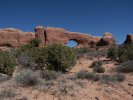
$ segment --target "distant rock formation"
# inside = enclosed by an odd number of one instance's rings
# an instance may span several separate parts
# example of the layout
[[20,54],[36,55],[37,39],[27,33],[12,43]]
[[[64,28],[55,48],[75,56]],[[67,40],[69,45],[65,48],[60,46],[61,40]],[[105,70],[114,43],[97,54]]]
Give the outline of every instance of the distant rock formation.
[[72,40],[78,43],[76,47],[90,47],[98,45],[99,46],[111,46],[116,44],[116,40],[114,38],[111,33],[105,33],[103,37],[96,36],[92,36],[88,34],[86,34],[75,32],[70,32],[62,28],[45,27],[41,26],[37,26],[36,28],[35,26],[35,33],[31,32],[24,32],[20,30],[12,28],[10,28],[0,29],[0,47],[11,47],[15,48],[28,43],[32,40],[36,38],[36,39],[40,39],[41,41],[40,47],[46,47],[44,46],[49,45],[55,43],[59,43],[65,45],[70,41]]
[[4,29],[0,29],[0,46],[14,47],[12,48],[18,47],[22,45],[26,44],[31,41],[31,40],[35,38],[35,34],[31,32],[23,32],[20,30],[12,28],[6,28]]
[[133,34],[128,34],[125,41],[124,40],[124,44],[133,43]]
[[46,27],[38,26],[35,28],[35,32],[36,38],[39,38],[40,39],[42,43],[41,42],[41,46],[49,45],[55,43],[60,43],[65,45],[71,40],[75,41],[76,43],[77,41],[77,46],[75,47],[84,47],[91,46],[99,42],[101,38],[101,37],[92,36],[87,34],[83,34],[76,32],[70,32],[65,30],[61,28],[56,28]]
[[112,34],[107,32],[105,32],[105,33],[101,39],[100,40],[98,44],[98,46],[115,46],[116,45],[116,41]]

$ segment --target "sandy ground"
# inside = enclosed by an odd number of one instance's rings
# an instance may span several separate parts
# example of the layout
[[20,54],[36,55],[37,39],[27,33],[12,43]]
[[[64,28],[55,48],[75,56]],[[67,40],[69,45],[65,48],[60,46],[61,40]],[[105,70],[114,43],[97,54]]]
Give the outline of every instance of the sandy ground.
[[[16,95],[13,97],[0,97],[0,100],[133,100],[133,86],[129,85],[130,84],[132,84],[133,85],[133,73],[127,74],[126,75],[126,79],[124,82],[112,83],[103,83],[99,81],[94,82],[96,81],[83,80],[77,79],[79,80],[70,80],[66,78],[74,76],[75,73],[81,70],[86,70],[90,72],[92,72],[92,68],[90,68],[91,65],[94,60],[89,59],[81,58],[68,74],[63,74],[57,81],[56,79],[55,85],[50,87],[48,90],[49,91],[41,91],[36,87],[38,86],[32,87],[21,87],[16,85],[13,79],[10,80],[2,83],[0,85],[0,92],[4,90],[8,90],[7,91],[11,89]],[[106,71],[105,73],[113,74],[113,71],[109,69],[111,69],[117,66],[115,65],[117,64],[110,62],[103,65]],[[62,87],[58,84],[60,80],[65,80],[63,85],[66,84],[66,86],[69,86],[69,88],[64,88],[68,91],[65,93],[65,92],[58,89],[56,88],[58,87]],[[102,60],[106,60],[108,59],[102,58],[100,59]]]

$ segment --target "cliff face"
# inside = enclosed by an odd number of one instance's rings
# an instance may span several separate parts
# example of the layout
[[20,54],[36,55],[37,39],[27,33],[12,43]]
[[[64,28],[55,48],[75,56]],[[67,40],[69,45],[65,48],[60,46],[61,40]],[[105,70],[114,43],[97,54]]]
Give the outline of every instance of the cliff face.
[[23,32],[20,30],[11,28],[7,28],[5,29],[0,29],[0,46],[2,46],[13,47],[13,48],[26,44],[31,41],[31,40],[35,38],[35,34],[31,32]]
[[111,33],[105,33],[103,37],[93,36],[86,34],[84,34],[76,32],[70,32],[62,28],[58,28],[48,27],[37,26],[36,28],[35,26],[35,33],[31,32],[24,32],[20,30],[12,28],[10,28],[0,29],[0,44],[1,48],[3,46],[11,47],[15,48],[28,43],[32,40],[36,38],[41,40],[40,48],[41,47],[45,47],[43,46],[49,45],[55,43],[60,43],[64,45],[65,45],[71,40],[75,40],[73,41],[77,42],[77,46],[75,47],[88,47],[96,45],[103,46],[111,46],[116,44],[116,42],[114,38]]

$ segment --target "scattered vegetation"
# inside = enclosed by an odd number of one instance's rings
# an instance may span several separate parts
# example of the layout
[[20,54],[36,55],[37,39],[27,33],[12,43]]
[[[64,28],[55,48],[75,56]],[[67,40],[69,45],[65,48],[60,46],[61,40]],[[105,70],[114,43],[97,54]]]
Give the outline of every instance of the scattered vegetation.
[[105,68],[101,67],[93,67],[93,71],[99,73],[104,73],[105,72]]
[[133,60],[129,61],[127,61],[122,63],[121,65],[116,68],[116,71],[119,72],[124,73],[128,73],[133,72]]
[[4,82],[11,79],[11,76],[4,74],[0,73],[0,83]]
[[98,61],[94,61],[91,66],[92,67],[101,67],[103,64],[104,63],[100,60],[96,60]]
[[76,77],[80,79],[85,79],[89,80],[98,81],[98,80],[102,82],[122,82],[127,78],[125,76],[120,74],[116,74],[112,75],[104,74],[100,75],[102,74],[99,75],[94,73],[90,73],[87,71],[81,70],[83,71],[81,71],[77,73],[76,72]]
[[0,92],[0,100],[5,100],[3,99],[13,97],[17,94],[11,89],[6,89],[8,90],[4,90]]
[[99,61],[94,61],[91,66],[92,67],[94,72],[103,73],[105,72],[105,68],[102,67],[103,63],[101,60],[97,60]]
[[129,60],[133,60],[133,54],[132,49],[133,51],[133,45],[132,44],[128,44],[124,45],[125,44],[109,49],[108,53],[108,57],[111,58],[116,61],[120,62],[124,62]]
[[42,79],[51,80],[56,80],[60,75],[60,73],[55,71],[44,70],[42,71],[41,72],[41,77]]
[[49,64],[48,67],[48,69],[52,70],[65,72],[66,71],[70,70],[76,63],[76,56],[75,52],[72,48],[59,44],[54,44],[50,46],[49,46],[46,48],[48,52],[48,56],[47,60]]
[[76,54],[77,54],[77,58],[85,57],[90,58],[96,58],[100,57],[105,56],[107,55],[107,51],[106,49],[103,53],[103,50],[97,50],[99,49],[93,50],[92,49],[88,47],[83,47],[85,48],[75,48]]
[[27,45],[22,47],[17,50],[17,58],[20,63],[21,64],[26,67],[32,69],[47,69],[51,70],[60,71],[64,72],[67,71],[73,67],[76,62],[76,56],[75,52],[72,48],[59,44],[54,44],[49,46],[48,46],[44,48],[37,48],[30,45],[28,47]]
[[76,77],[80,79],[84,79],[97,81],[98,79],[97,75],[93,73],[89,73],[88,71],[83,70],[79,71],[77,74],[76,72]]
[[99,79],[101,82],[106,82],[104,83],[111,82],[122,82],[126,79],[125,75],[117,74],[112,75],[104,74],[100,76]]
[[16,60],[15,59],[13,55],[10,54],[12,53],[5,51],[0,51],[0,73],[7,74],[8,75],[12,75],[15,69]]
[[16,74],[15,78],[15,82],[22,86],[32,86],[37,84],[38,83],[38,79],[36,73],[30,70],[25,70],[21,71],[21,72]]

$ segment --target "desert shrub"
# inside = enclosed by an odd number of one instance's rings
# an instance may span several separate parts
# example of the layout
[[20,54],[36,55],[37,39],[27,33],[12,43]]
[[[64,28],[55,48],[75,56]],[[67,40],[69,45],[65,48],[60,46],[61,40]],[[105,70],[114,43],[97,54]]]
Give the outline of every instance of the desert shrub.
[[128,44],[126,45],[120,45],[120,46],[109,49],[108,53],[108,57],[111,58],[116,61],[120,62],[124,62],[129,60],[133,60],[133,54],[132,49],[133,51],[133,45],[132,44]]
[[38,82],[38,78],[35,72],[34,72],[30,70],[24,70],[19,73],[17,73],[14,79],[15,79],[15,82],[22,86],[32,86],[37,84]]
[[18,61],[24,66],[28,68],[37,69],[45,69],[43,68],[47,69],[59,71],[63,71],[63,72],[68,70],[72,68],[72,67],[76,62],[76,56],[75,52],[72,48],[59,44],[55,44],[42,48],[37,48],[29,45],[29,47],[23,47],[19,48],[17,52],[18,52],[16,58],[17,56]]
[[5,51],[0,51],[0,73],[9,74],[7,75],[12,75],[15,69],[16,60],[15,59],[13,55],[10,54],[12,53]]
[[23,53],[24,52],[29,50],[30,52],[33,48],[34,50],[36,46],[37,48],[41,42],[39,39],[34,39],[28,44],[22,45],[22,46],[16,49],[14,55],[17,57]]
[[11,76],[4,74],[0,73],[0,83],[4,82],[11,79]]
[[76,77],[80,79],[84,79],[96,81],[107,82],[122,82],[127,78],[123,75],[119,74],[110,75],[106,74],[100,74],[90,73],[87,71],[83,70],[81,71],[80,71],[76,73]]
[[47,68],[51,70],[60,71],[64,72],[67,71],[73,67],[76,63],[76,56],[75,52],[72,48],[59,44],[55,44],[51,45],[46,48],[48,52],[48,56],[47,61],[49,64]]
[[108,57],[111,58],[116,61],[118,58],[118,52],[117,48],[110,48],[108,51]]
[[105,68],[101,67],[93,67],[93,72],[102,73],[104,73],[105,72]]
[[127,73],[133,72],[133,60],[129,61],[127,61],[122,63],[120,66],[116,67],[116,71],[118,72]]
[[89,75],[88,71],[83,70],[79,71],[77,74],[76,72],[76,77],[82,79],[87,79],[88,77],[88,73]]
[[91,67],[101,67],[103,65],[103,61],[99,60],[95,61],[91,64]]
[[29,43],[34,47],[38,47],[41,42],[41,40],[39,39],[34,39]]
[[44,70],[42,71],[41,72],[41,77],[42,79],[51,80],[56,80],[60,75],[60,73],[55,71]]
[[4,90],[0,92],[0,100],[5,100],[5,98],[8,98],[13,97],[17,94],[11,89],[6,89],[8,90]]
[[104,51],[104,52],[101,50],[99,50],[95,49],[97,50],[93,50],[88,47],[85,47],[81,48],[75,48],[76,54],[77,54],[77,58],[85,57],[90,58],[94,58],[98,57],[105,56],[107,55],[107,51]]
[[46,49],[44,48],[37,48],[32,46],[28,44],[29,45],[26,45],[22,46],[15,51],[16,53],[15,54],[18,61],[21,66],[29,69],[35,69],[33,70],[43,69],[43,68],[46,64],[47,54],[48,54]]
[[99,80],[102,82],[106,82],[104,83],[109,82],[122,82],[127,78],[125,76],[120,74],[116,74],[112,75],[105,74],[100,76],[99,75]]
[[97,81],[99,80],[99,78],[96,74],[92,73],[87,72],[89,71],[82,70],[76,73],[76,77],[80,79],[85,79]]
[[99,61],[95,61],[91,64],[91,68],[92,67],[94,72],[103,73],[105,72],[105,68],[102,67],[103,63],[101,60],[97,60]]

